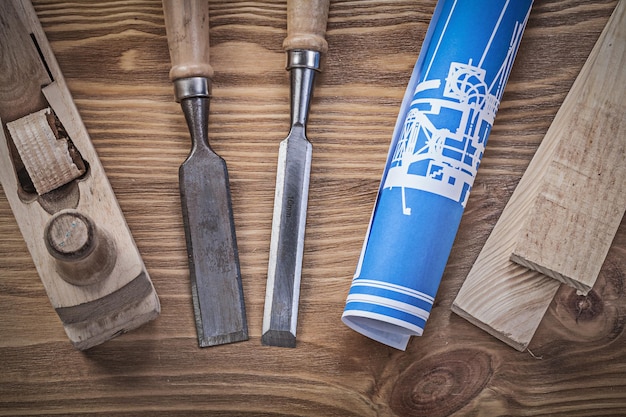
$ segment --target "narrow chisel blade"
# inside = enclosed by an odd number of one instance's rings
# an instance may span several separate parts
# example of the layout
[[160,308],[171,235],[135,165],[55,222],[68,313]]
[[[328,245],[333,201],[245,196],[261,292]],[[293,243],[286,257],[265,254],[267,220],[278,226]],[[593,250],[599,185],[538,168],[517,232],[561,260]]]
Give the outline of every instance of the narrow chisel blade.
[[306,139],[303,127],[296,125],[292,129],[288,137],[280,143],[270,249],[270,253],[263,325],[262,343],[266,345],[288,347],[296,347],[296,331],[306,218],[312,148],[310,142]]

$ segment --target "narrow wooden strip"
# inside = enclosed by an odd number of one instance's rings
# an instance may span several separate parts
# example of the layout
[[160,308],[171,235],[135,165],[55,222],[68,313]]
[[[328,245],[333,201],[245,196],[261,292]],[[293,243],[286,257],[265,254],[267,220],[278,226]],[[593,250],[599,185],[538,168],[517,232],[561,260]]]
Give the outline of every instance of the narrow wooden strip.
[[624,1],[621,1],[599,38],[543,140],[466,279],[452,306],[452,311],[520,351],[527,347],[561,283],[538,272],[530,270],[511,261],[510,257],[540,188],[541,180],[549,168],[561,139],[567,141],[577,118],[583,113],[590,111],[588,103],[603,103],[606,97],[612,95],[615,88],[613,81],[615,71],[623,71],[622,65],[610,70],[607,64],[611,62],[615,42],[613,38],[619,25],[623,25]]
[[626,91],[626,72],[623,65],[626,60],[626,8],[622,0],[615,11],[610,29],[605,37],[612,40],[610,45],[605,45],[587,85],[593,92],[578,104],[578,110],[575,117],[559,121],[567,124],[554,126],[562,138],[539,186],[539,191],[523,227],[518,234],[511,260],[563,282],[587,294],[594,285],[626,209]]

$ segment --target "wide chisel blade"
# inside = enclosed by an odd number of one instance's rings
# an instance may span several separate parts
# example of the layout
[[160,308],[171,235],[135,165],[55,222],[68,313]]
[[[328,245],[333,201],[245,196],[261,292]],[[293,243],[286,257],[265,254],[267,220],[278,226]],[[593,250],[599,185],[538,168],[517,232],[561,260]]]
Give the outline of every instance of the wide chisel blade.
[[[205,140],[194,140],[194,146],[188,158],[180,167],[179,176],[181,199],[188,253],[193,302],[199,345],[202,347],[247,340],[247,327],[232,209],[228,174],[225,161],[211,150]],[[186,116],[194,110],[187,111],[186,107],[199,107],[192,104],[195,99],[185,99],[181,103]],[[188,121],[192,137],[196,136],[192,127],[201,125],[201,121]],[[203,137],[204,133],[198,132],[199,139]]]
[[208,4],[206,0],[163,0],[163,6],[172,67],[170,77],[174,83],[176,96],[182,107],[192,139],[192,148],[188,157],[179,169],[179,178],[182,210],[188,255],[193,304],[199,345],[203,347],[248,340],[247,324],[237,249],[228,175],[225,161],[210,148],[208,141],[208,122],[210,91],[210,79],[214,72],[209,63],[209,27]]
[[288,137],[280,143],[272,230],[270,248],[270,255],[263,327],[262,343],[275,346],[294,347],[296,342],[296,331],[305,229],[312,147],[305,136],[303,127],[296,125],[292,129]]

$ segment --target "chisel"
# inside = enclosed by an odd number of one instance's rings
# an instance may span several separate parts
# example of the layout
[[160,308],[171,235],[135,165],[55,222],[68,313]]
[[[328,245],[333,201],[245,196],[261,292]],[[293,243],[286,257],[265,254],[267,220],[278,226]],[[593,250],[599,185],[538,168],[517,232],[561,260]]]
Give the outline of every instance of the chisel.
[[176,100],[180,102],[192,139],[192,148],[188,157],[181,166],[179,172],[180,191],[189,265],[193,304],[199,345],[203,347],[248,340],[248,333],[231,201],[228,174],[225,161],[212,150],[208,142],[208,118],[211,80],[213,70],[209,62],[209,17],[207,0],[163,0],[163,6],[168,43],[172,66],[169,76],[174,84]]
[[291,126],[288,136],[280,144],[279,151],[266,292],[262,334],[262,344],[271,346],[296,347],[296,330],[304,241],[312,147],[306,136],[306,126],[315,76],[320,69],[320,57],[328,50],[325,35],[330,0],[287,0],[287,37],[282,45],[287,54],[287,69],[290,73],[291,85]]

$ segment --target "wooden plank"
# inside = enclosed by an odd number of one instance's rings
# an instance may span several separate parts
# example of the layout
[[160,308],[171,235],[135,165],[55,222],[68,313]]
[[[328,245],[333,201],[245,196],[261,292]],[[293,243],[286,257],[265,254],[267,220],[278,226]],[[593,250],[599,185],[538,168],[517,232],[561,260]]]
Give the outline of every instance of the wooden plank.
[[[614,123],[617,114],[604,106],[611,107],[623,99],[624,90],[623,52],[615,53],[617,46],[623,51],[623,41],[618,37],[623,37],[625,22],[624,12],[625,2],[621,1],[618,5],[568,94],[532,160],[453,302],[451,310],[518,350],[524,350],[532,338],[559,287],[559,282],[511,261],[510,256],[526,223],[544,178],[555,160],[561,141],[568,145],[574,130],[578,136],[585,136],[590,132],[603,130],[607,134],[623,132],[594,122],[596,117],[610,113]],[[622,104],[617,106],[618,111],[624,108]],[[615,84],[621,80],[622,85]]]
[[[102,166],[72,99],[46,37],[29,1],[15,1],[0,2],[0,19],[1,53],[4,61],[12,63],[2,72],[0,83],[4,88],[0,91],[0,181],[51,303],[57,313],[72,344],[79,349],[88,349],[157,317],[160,311],[160,305],[155,291]],[[22,169],[25,164],[18,158],[11,134],[7,122],[17,123],[36,114],[42,107],[50,107],[59,123],[63,126],[76,150],[89,167],[85,175],[62,186],[39,195],[29,188]],[[58,216],[82,216],[94,234],[79,240],[80,244],[64,258],[50,248],[50,241],[55,239],[49,226]],[[29,176],[53,172],[36,158],[27,157],[38,169],[30,169]],[[45,132],[39,130],[27,147],[37,146],[37,138],[42,138]],[[66,233],[72,234],[67,224],[77,225],[75,221],[66,224]],[[38,124],[27,123],[28,128],[38,129]]]
[[538,191],[525,223],[517,235],[517,241],[511,257],[514,262],[547,275],[573,287],[586,295],[594,285],[626,209],[626,99],[626,72],[623,65],[626,60],[626,10],[623,0],[616,10],[606,40],[610,40],[603,55],[595,61],[593,73],[588,76],[587,87],[594,92],[586,97],[579,97],[578,110],[575,117],[558,121],[566,125],[557,125],[553,128],[561,134],[561,139],[550,163],[538,186]]

